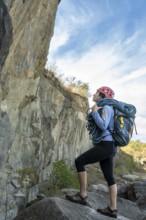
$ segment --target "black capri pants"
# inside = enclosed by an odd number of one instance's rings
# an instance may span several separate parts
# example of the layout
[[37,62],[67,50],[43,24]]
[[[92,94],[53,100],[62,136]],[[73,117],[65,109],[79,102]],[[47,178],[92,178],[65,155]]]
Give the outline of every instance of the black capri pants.
[[97,144],[94,144],[94,147],[90,149],[81,155],[76,159],[75,158],[75,163],[77,171],[77,172],[81,172],[85,171],[85,165],[94,163],[99,162],[99,163],[105,179],[107,182],[108,186],[114,185],[115,183],[115,181],[113,173],[113,162],[115,146],[114,147],[114,142],[110,141],[103,141]]

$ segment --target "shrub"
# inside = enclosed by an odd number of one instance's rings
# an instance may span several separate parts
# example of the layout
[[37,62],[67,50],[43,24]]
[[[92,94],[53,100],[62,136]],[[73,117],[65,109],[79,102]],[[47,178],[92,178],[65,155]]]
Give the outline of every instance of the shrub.
[[60,160],[53,163],[53,167],[52,172],[49,178],[49,190],[51,194],[56,192],[64,188],[78,188],[79,186],[79,184],[77,178],[77,173],[72,169],[67,166],[64,160]]
[[133,156],[127,154],[123,151],[120,151],[118,157],[116,158],[115,165],[115,171],[116,175],[121,176],[124,174],[126,174],[134,172],[140,170],[142,170],[142,165],[141,167],[140,163],[136,162],[133,157]]
[[88,83],[85,83],[80,80],[76,80],[76,78],[74,77],[66,77],[64,80],[64,85],[66,90],[73,93],[78,94],[84,97],[88,97],[89,90],[89,86]]
[[54,75],[59,80],[60,84],[64,90],[69,92],[70,93],[78,94],[79,95],[83,97],[86,97],[86,99],[89,95],[89,87],[88,83],[82,82],[81,80],[77,80],[76,77],[72,76],[68,77],[65,77],[63,73],[60,73],[60,72],[57,67],[57,66],[53,64],[54,65],[52,65],[48,67],[48,71]]

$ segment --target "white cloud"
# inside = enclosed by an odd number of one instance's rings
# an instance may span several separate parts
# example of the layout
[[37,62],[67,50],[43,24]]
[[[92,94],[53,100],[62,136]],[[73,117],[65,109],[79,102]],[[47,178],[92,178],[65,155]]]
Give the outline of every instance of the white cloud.
[[78,8],[74,2],[66,0],[62,0],[62,2],[60,3],[56,19],[56,20],[53,39],[52,39],[49,51],[50,55],[51,53],[53,57],[57,51],[60,47],[62,47],[68,43],[70,39],[71,38],[76,35],[77,32],[83,27],[84,31],[92,28],[92,26],[99,24],[107,17],[108,17],[108,12],[106,16],[105,15],[103,10],[100,6],[100,3],[99,5],[95,4],[95,2],[94,1],[90,2],[90,6],[89,8],[89,3],[88,1],[84,1],[82,5],[78,4]]
[[[142,76],[145,77],[146,75],[146,66],[142,68],[137,69],[130,72],[125,75],[121,75],[123,68],[130,69],[132,67],[127,65],[123,67],[124,64],[120,65],[120,62],[123,57],[124,60],[124,56],[115,52],[116,46],[112,45],[96,45],[96,47],[92,48],[81,57],[76,60],[75,54],[69,52],[57,59],[56,62],[58,67],[61,71],[63,73],[67,76],[74,76],[78,79],[83,81],[89,83],[90,89],[90,93],[94,93],[98,87],[105,85],[112,87],[115,91],[116,95],[115,98],[121,101],[124,101],[135,105],[138,111],[137,116],[138,114],[136,121],[139,133],[139,135],[134,137],[140,139],[146,140],[144,135],[146,132],[146,120],[141,116],[146,110],[146,105],[144,105],[144,100],[146,100],[145,86],[146,80],[138,83]],[[118,66],[115,68],[116,64]]]
[[[80,55],[75,49],[73,44],[67,51],[65,51],[60,55],[55,56],[59,48],[68,43],[70,38],[80,30],[80,27],[88,28],[88,25],[94,25],[91,21],[99,23],[104,20],[107,15],[104,14],[99,5],[98,10],[98,14],[96,10],[92,10],[94,6],[92,3],[89,11],[88,5],[83,3],[82,8],[79,4],[77,9],[71,1],[64,0],[65,4],[63,12],[59,16],[55,29],[55,34],[53,39],[51,45],[48,63],[47,65],[55,63],[62,74],[63,72],[65,76],[73,76],[84,82],[89,83],[90,93],[94,93],[98,87],[105,85],[112,87],[116,94],[115,99],[133,104],[137,107],[137,113],[136,122],[139,136],[134,136],[134,138],[146,141],[146,118],[143,116],[146,111],[145,99],[146,100],[145,86],[146,82],[146,44],[144,31],[139,29],[135,30],[131,36],[124,38],[124,33],[120,26],[116,29],[114,25],[109,31],[109,38],[103,43],[98,42],[88,50],[86,50]],[[112,8],[108,0],[106,0],[106,7],[108,8],[109,14],[113,13]]]
[[[65,30],[66,31],[62,31],[62,28],[58,28],[56,31],[55,35],[52,40],[50,50],[49,49],[50,53],[54,53],[55,52],[62,46],[66,44],[69,38],[69,33]],[[60,34],[61,32],[61,36]]]
[[143,76],[146,76],[146,66],[142,68],[138,68],[140,69],[133,71],[132,73],[128,73],[130,74],[125,76],[121,79],[122,83],[131,81],[132,80],[138,79]]
[[109,0],[106,0],[106,6],[111,15],[113,14],[113,12],[109,2]]

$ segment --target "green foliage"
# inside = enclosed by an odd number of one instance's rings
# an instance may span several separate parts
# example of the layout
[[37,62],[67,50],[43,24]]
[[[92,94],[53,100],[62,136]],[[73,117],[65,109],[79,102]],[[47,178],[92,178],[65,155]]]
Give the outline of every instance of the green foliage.
[[121,155],[121,158],[123,161],[125,165],[125,167],[127,170],[127,171],[131,173],[132,172],[138,168],[139,166],[137,162],[135,161],[134,161],[133,157],[124,153]]
[[123,151],[124,152],[129,155],[131,155],[135,162],[136,162],[142,165],[144,169],[144,166],[146,169],[145,164],[146,163],[143,163],[144,158],[145,160],[146,150],[146,143],[143,143],[138,140],[136,141],[131,141],[128,146],[122,149]]
[[77,177],[77,173],[73,170],[67,166],[64,160],[60,160],[53,163],[53,167],[52,172],[49,178],[49,187],[50,193],[54,193],[64,188],[78,188],[79,186],[78,180]]
[[143,143],[138,140],[136,141],[131,141],[129,145],[129,148],[133,149],[134,151],[138,151],[142,153],[144,153],[145,152],[146,154],[146,143]]
[[132,173],[138,171],[143,171],[143,167],[139,162],[135,161],[133,155],[127,154],[125,151],[126,151],[124,147],[124,152],[123,150],[120,150],[120,151],[117,156],[115,163],[115,174],[118,176],[122,176],[123,174],[127,174]]

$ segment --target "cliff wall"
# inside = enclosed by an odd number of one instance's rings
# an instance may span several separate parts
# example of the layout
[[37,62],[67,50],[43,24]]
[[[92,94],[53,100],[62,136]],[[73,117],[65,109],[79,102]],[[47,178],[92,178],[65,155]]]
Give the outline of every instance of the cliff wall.
[[88,106],[88,100],[78,95],[72,94],[65,91],[58,80],[52,73],[45,70],[45,66],[50,42],[53,35],[56,14],[59,0],[0,0],[1,11],[0,30],[0,68],[1,76],[0,99],[0,183],[1,187],[0,192],[1,199],[0,216],[1,220],[5,219],[9,220],[16,216],[18,209],[17,210],[16,198],[20,195],[28,201],[32,200],[36,196],[37,190],[37,184],[45,179],[49,178],[49,174],[52,162],[61,159],[65,159],[69,165],[73,163],[74,158],[89,147],[89,139],[85,127],[85,117]]

